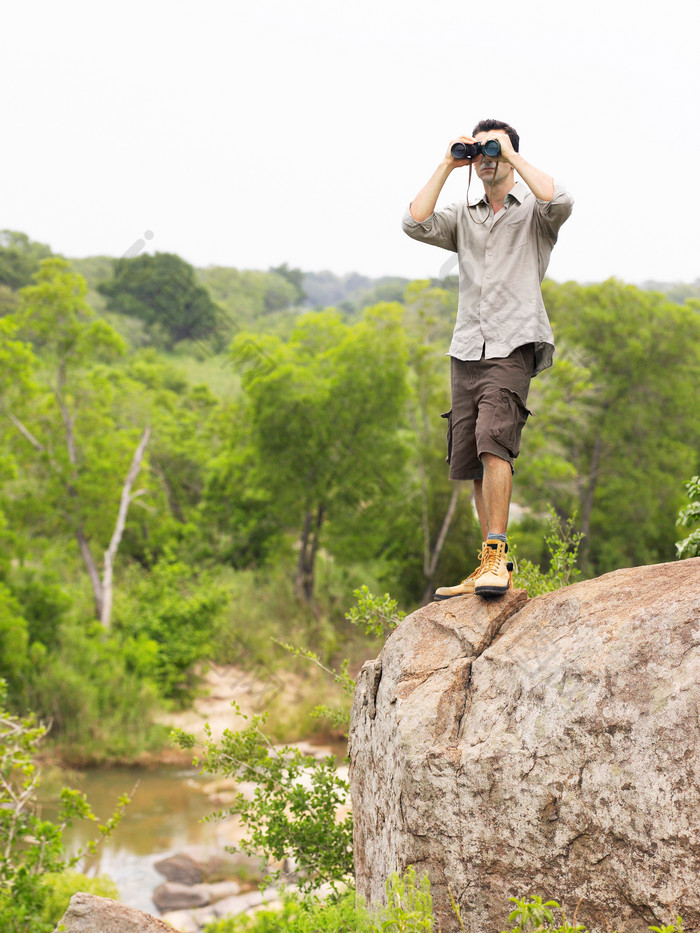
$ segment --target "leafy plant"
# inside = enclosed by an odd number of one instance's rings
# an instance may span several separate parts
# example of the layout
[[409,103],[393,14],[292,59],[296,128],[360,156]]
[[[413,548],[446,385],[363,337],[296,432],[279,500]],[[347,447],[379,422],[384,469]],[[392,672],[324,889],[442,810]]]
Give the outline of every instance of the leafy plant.
[[[275,747],[263,731],[267,714],[253,716],[248,726],[238,731],[226,730],[218,743],[211,738],[211,730],[206,726],[207,740],[202,757],[193,760],[204,772],[223,775],[240,782],[253,782],[255,789],[252,799],[240,792],[229,809],[212,815],[212,820],[234,814],[239,816],[249,835],[239,845],[244,852],[280,862],[290,857],[296,861],[302,890],[310,890],[326,882],[334,884],[350,877],[352,872],[352,818],[349,813],[339,817],[339,811],[347,802],[349,784],[337,774],[335,760],[330,755],[320,759],[304,754],[295,746]],[[174,736],[182,748],[191,749],[197,746],[194,737],[177,729]],[[268,879],[273,880],[280,876],[279,870],[269,872]],[[234,702],[235,712],[244,719],[248,719]]]
[[423,933],[434,930],[429,880],[426,874],[419,881],[412,865],[401,875],[395,871],[386,881],[387,907],[370,911],[352,889],[323,901],[312,895],[286,895],[282,909],[263,909],[251,917],[237,916],[216,921],[205,927],[204,933]]
[[668,925],[658,926],[650,926],[649,929],[653,933],[684,933],[682,918],[677,915],[676,922]]
[[386,885],[387,905],[384,909],[377,925],[372,929],[382,933],[419,933],[433,930],[432,901],[429,878],[425,873],[418,882],[414,866],[410,866],[401,877],[395,871],[387,880]]
[[362,902],[356,903],[355,891],[348,891],[338,897],[324,902],[313,896],[302,897],[286,896],[282,908],[263,909],[250,916],[239,915],[212,922],[204,928],[204,933],[283,933],[357,933],[372,933],[376,928],[372,924],[369,912]]
[[579,549],[583,534],[575,531],[576,514],[564,522],[550,506],[549,513],[549,530],[545,537],[545,543],[550,556],[550,566],[546,571],[542,571],[539,566],[526,559],[518,562],[514,583],[516,587],[526,589],[530,597],[553,591],[573,583],[580,575],[580,571],[576,566]]
[[[700,476],[696,475],[684,485],[688,491],[689,504],[679,511],[677,525],[688,527],[700,523]],[[700,527],[698,527],[683,540],[676,543],[677,557],[681,559],[700,556]]]
[[[345,614],[345,618],[353,624],[363,628],[365,635],[385,638],[406,615],[398,609],[398,603],[386,592],[383,597],[374,596],[367,586],[363,585],[353,591],[357,603]],[[306,648],[302,648],[274,639],[282,647],[296,657],[300,657],[310,661],[328,674],[347,696],[352,697],[355,689],[355,682],[348,673],[349,659],[344,659],[339,670],[334,670],[323,664],[316,652]],[[317,705],[312,712],[313,717],[326,719],[334,727],[348,728],[348,711],[344,709],[335,709],[325,705]]]
[[[47,731],[32,716],[20,719],[7,712],[4,707],[6,692],[4,681],[0,680],[0,850],[3,856],[0,862],[0,928],[5,933],[49,933],[55,925],[50,904],[57,885],[48,880],[74,867],[87,853],[94,852],[98,844],[112,833],[118,824],[130,798],[122,797],[115,812],[105,824],[96,826],[98,838],[70,858],[66,856],[63,844],[63,831],[77,820],[98,821],[82,792],[66,788],[61,789],[57,824],[41,818],[36,794],[41,780],[35,761],[37,746]],[[64,880],[70,887],[70,876],[64,876]]]
[[381,597],[373,595],[367,586],[363,586],[353,592],[357,604],[345,614],[345,618],[353,624],[364,627],[365,634],[370,635],[385,637],[394,629],[405,616],[404,612],[398,610],[398,602],[386,593]]
[[118,900],[118,889],[112,880],[105,876],[89,877],[77,871],[69,869],[56,874],[45,875],[42,880],[42,886],[44,890],[44,901],[40,919],[50,925],[49,929],[53,930],[68,908],[71,897],[77,892],[81,892]]

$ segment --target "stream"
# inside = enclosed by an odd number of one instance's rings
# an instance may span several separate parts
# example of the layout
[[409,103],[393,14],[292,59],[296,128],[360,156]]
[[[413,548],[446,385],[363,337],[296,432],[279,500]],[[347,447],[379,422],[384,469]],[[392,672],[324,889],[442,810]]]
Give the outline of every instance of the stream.
[[[90,875],[108,874],[117,886],[120,898],[125,904],[158,915],[151,898],[152,890],[165,880],[153,867],[153,863],[188,846],[223,847],[234,840],[233,820],[200,822],[218,808],[203,791],[203,785],[212,781],[211,775],[201,776],[196,769],[164,768],[153,770],[126,768],[98,769],[59,778],[66,785],[83,791],[100,822],[110,818],[122,794],[130,794],[137,783],[132,802],[126,810],[122,821],[110,838],[101,843],[95,856],[88,857],[76,868]],[[67,853],[74,854],[91,839],[97,838],[93,824],[83,821],[66,830],[64,836]],[[55,810],[47,804],[43,811],[46,818],[55,819]]]

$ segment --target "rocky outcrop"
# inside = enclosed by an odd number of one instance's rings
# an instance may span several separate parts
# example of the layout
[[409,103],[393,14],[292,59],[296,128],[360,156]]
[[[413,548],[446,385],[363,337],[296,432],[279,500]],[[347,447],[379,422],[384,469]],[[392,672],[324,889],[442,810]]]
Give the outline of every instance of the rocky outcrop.
[[504,929],[510,897],[537,893],[565,904],[570,916],[580,900],[578,919],[594,930],[624,927],[630,933],[683,916],[688,930],[700,923],[700,558],[676,563],[622,570],[530,600],[518,590],[495,602],[467,596],[429,605],[408,616],[389,637],[379,658],[364,664],[355,693],[350,734],[351,786],[355,826],[355,862],[358,891],[374,903],[382,903],[386,876],[411,864],[428,872],[443,933],[459,929],[449,906],[449,891],[459,903],[467,932]]
[[71,898],[69,906],[55,932],[70,933],[137,933],[173,933],[172,926],[150,915],[118,903],[110,899],[84,893],[77,893]]

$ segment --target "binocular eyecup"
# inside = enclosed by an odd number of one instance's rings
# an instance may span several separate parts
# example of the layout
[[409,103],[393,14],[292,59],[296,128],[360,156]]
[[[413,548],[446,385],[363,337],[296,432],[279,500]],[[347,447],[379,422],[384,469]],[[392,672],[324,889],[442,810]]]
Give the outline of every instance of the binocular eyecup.
[[454,143],[451,148],[451,155],[455,160],[468,159],[473,159],[482,154],[490,158],[497,158],[501,153],[501,147],[498,140],[492,139],[484,142],[467,143],[459,142]]

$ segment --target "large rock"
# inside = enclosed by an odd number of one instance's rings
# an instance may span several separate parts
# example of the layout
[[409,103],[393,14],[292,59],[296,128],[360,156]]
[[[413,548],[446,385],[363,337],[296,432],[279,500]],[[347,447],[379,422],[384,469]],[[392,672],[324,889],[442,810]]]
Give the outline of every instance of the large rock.
[[177,853],[154,863],[154,868],[170,882],[187,885],[194,885],[202,882],[204,876],[202,866],[188,854],[182,853]]
[[676,563],[622,570],[528,601],[521,590],[492,603],[476,597],[462,597],[424,607],[405,619],[388,639],[379,658],[363,666],[354,699],[350,736],[352,801],[355,818],[355,861],[358,890],[372,902],[382,903],[386,876],[411,864],[428,872],[443,933],[459,929],[449,906],[449,890],[457,898],[467,931],[503,930],[512,897],[537,893],[564,903],[570,916],[580,899],[578,919],[594,929],[621,927],[632,933],[682,917],[690,930],[700,922],[700,558]]
[[173,933],[173,928],[166,923],[148,914],[118,903],[110,899],[84,893],[77,893],[71,898],[69,906],[55,932],[70,933],[138,933]]
[[203,882],[212,883],[235,878],[255,884],[263,879],[264,873],[261,867],[261,858],[247,855],[241,852],[232,852],[207,846],[189,846],[176,854],[154,863],[155,869],[169,881],[190,885]]
[[238,895],[240,891],[239,885],[231,880],[212,884],[204,884],[186,885],[173,882],[166,882],[155,889],[152,896],[153,901],[160,912],[173,911],[182,909],[203,907],[222,899]]
[[272,904],[276,903],[277,893],[276,889],[268,888],[265,892],[255,891],[250,891],[244,894],[224,898],[209,906],[202,908],[187,910],[179,910],[165,913],[162,918],[182,933],[196,933],[214,920],[246,913],[262,905]]

